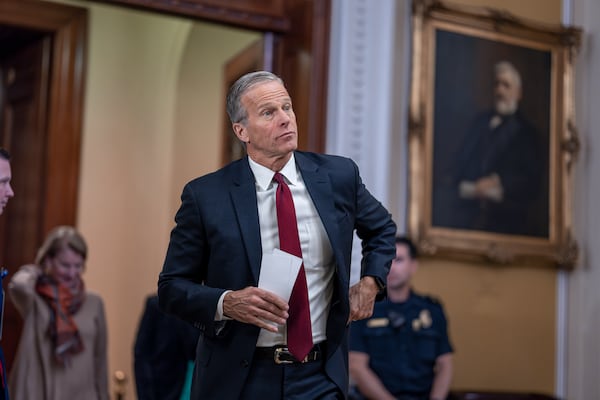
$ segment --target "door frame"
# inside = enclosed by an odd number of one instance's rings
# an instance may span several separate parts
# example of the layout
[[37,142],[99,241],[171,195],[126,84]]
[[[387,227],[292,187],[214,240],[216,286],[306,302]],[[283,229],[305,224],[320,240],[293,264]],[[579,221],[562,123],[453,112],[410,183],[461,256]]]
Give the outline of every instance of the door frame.
[[53,37],[51,63],[50,90],[47,115],[48,121],[46,132],[47,146],[45,176],[46,187],[44,197],[40,201],[43,208],[42,219],[39,223],[41,238],[52,227],[62,224],[76,225],[83,111],[84,85],[86,72],[87,30],[88,17],[86,9],[48,2],[29,0],[1,0],[0,5],[0,23],[50,33]]
[[[0,223],[1,251],[0,260],[12,273],[20,266],[31,261],[31,255],[20,257],[39,247],[44,236],[53,227],[59,225],[76,225],[81,144],[87,37],[87,9],[34,0],[0,0],[0,24],[41,32],[43,36],[51,38],[49,62],[43,73],[49,72],[47,98],[42,136],[43,157],[40,180],[42,184],[41,193],[34,198],[20,200],[20,194],[16,192],[17,202],[34,202],[41,211],[30,220],[34,234],[23,238],[19,222],[6,224],[6,215]],[[5,322],[11,322],[10,330],[3,340],[7,364],[9,369],[14,358],[21,330],[20,321],[12,304],[8,303],[6,309]],[[18,169],[27,167],[29,155],[12,153],[13,169],[16,175]],[[11,151],[9,138],[5,138]],[[5,264],[7,256],[12,261]]]

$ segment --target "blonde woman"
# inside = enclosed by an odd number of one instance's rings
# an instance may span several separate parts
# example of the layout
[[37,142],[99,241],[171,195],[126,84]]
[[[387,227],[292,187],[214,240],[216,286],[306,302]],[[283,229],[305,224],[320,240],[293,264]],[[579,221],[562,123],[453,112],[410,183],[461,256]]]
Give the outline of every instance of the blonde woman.
[[108,387],[106,346],[107,342],[106,325],[103,302],[98,295],[88,292],[81,277],[87,256],[87,245],[80,233],[70,226],[59,226],[51,231],[38,251],[35,263],[23,266],[13,277],[8,287],[10,297],[25,321],[14,366],[9,377],[9,386],[12,400],[64,400],[68,399],[109,400]]

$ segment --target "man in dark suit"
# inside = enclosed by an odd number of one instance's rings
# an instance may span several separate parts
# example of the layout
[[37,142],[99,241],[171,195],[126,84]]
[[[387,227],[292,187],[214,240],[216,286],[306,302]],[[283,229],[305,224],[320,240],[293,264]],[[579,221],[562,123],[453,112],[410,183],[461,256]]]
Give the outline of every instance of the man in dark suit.
[[[348,323],[371,316],[376,296],[382,292],[391,261],[395,255],[395,225],[386,209],[367,191],[360,178],[356,163],[346,158],[297,151],[298,132],[291,99],[280,78],[270,72],[260,71],[242,76],[230,89],[227,98],[227,109],[235,134],[246,146],[247,156],[215,172],[193,180],[185,186],[158,286],[159,303],[163,309],[191,322],[202,331],[197,349],[196,366],[192,388],[192,399],[273,399],[341,399],[347,397],[348,379]],[[288,326],[293,316],[287,300],[258,285],[259,280],[276,280],[278,273],[265,266],[280,247],[282,229],[276,211],[277,191],[290,187],[297,218],[296,225],[302,264],[296,283],[304,278],[308,289],[307,303],[310,313],[310,337],[305,338],[315,345],[303,356],[292,350]],[[354,230],[362,241],[361,280],[349,288],[351,253]]]

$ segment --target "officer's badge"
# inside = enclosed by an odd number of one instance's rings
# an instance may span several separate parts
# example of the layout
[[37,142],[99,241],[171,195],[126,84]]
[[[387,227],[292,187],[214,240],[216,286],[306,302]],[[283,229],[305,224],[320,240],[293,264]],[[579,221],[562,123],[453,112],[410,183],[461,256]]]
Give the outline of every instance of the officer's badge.
[[414,319],[412,322],[412,327],[413,331],[418,331],[421,329],[425,329],[429,328],[432,324],[432,319],[429,310],[425,309],[424,309],[419,312],[419,317]]
[[422,324],[420,319],[414,319],[412,322],[412,327],[413,331],[419,331],[421,327],[421,323]]
[[419,321],[421,322],[421,326],[425,329],[430,327],[432,324],[432,318],[430,312],[426,309],[422,309],[419,315]]

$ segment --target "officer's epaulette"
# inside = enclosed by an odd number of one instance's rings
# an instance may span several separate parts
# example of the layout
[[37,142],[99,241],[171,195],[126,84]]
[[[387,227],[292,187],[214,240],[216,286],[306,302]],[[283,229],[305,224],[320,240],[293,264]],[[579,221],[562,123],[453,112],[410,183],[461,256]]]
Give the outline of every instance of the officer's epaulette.
[[434,305],[442,306],[441,300],[437,297],[430,295],[426,295],[418,293],[415,293],[423,302],[428,303]]
[[434,296],[428,295],[424,295],[426,296],[423,296],[425,300],[433,304],[437,304],[441,305],[441,300],[438,298]]

